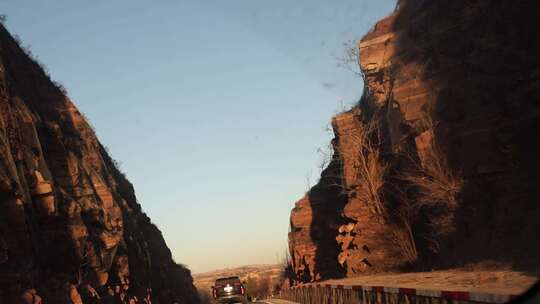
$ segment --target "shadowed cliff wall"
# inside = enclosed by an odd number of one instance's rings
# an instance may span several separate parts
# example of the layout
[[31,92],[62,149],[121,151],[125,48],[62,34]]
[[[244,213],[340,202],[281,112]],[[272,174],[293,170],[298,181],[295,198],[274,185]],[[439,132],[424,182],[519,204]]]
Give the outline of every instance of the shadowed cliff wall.
[[[484,0],[447,2],[400,0],[395,13],[377,23],[358,43],[359,63],[364,77],[364,93],[358,104],[350,110],[334,117],[334,162],[338,191],[325,189],[316,209],[306,198],[297,203],[312,210],[308,215],[297,208],[292,210],[289,241],[297,282],[381,271],[454,267],[487,260],[497,261],[521,269],[538,267],[536,252],[540,249],[539,199],[540,163],[536,159],[540,152],[540,85],[539,42],[536,33],[539,18],[533,17],[534,1],[497,2]],[[308,237],[310,228],[330,237],[324,243]],[[315,189],[324,189],[327,182],[324,173]],[[310,276],[302,275],[310,269]]]
[[17,44],[4,27],[0,25],[0,288],[0,303],[116,303],[197,303],[198,299],[189,270],[174,262],[160,232],[141,209],[136,199],[132,185],[117,168],[86,120],[59,87],[53,83],[40,67]]

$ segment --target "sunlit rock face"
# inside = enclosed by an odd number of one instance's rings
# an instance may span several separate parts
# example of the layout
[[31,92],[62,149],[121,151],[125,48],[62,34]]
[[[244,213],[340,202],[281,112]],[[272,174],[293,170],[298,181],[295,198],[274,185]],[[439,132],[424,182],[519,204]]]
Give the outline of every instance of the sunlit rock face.
[[66,95],[18,45],[4,27],[0,26],[0,265],[0,303],[198,303],[190,271],[174,262],[160,232],[141,209],[136,199],[132,185],[117,168],[105,149],[99,142],[92,128]]
[[[519,1],[505,4],[482,0],[442,2],[441,1],[399,1],[396,11],[376,24],[358,43],[359,61],[364,80],[364,94],[354,108],[333,118],[334,137],[334,156],[318,183],[292,210],[289,243],[296,283],[336,277],[395,270],[453,267],[489,260],[511,265],[517,269],[538,269],[538,258],[527,253],[539,251],[540,213],[537,203],[540,198],[539,181],[540,163],[536,159],[540,152],[540,64],[538,55],[540,42],[533,29],[538,28],[538,18],[532,16],[534,1]],[[325,242],[316,237],[325,236]]]

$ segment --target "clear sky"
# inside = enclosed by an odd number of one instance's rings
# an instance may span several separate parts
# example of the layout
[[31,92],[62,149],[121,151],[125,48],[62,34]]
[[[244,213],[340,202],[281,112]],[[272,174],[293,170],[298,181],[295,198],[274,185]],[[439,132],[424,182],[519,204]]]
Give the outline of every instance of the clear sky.
[[362,93],[362,80],[337,64],[344,53],[344,43],[360,38],[381,18],[391,12],[396,0],[238,0],[174,1],[110,0],[72,1],[1,0],[0,13],[7,15],[7,27],[23,41],[49,70],[53,78],[63,84],[78,107],[90,120],[103,144],[107,146],[134,185],[138,198],[144,209],[162,231],[176,261],[187,265],[196,273],[219,268],[262,263],[276,263],[285,252],[290,208],[307,191],[307,184],[316,182],[322,157],[316,150],[327,146],[332,136],[326,129],[332,115],[355,102]]

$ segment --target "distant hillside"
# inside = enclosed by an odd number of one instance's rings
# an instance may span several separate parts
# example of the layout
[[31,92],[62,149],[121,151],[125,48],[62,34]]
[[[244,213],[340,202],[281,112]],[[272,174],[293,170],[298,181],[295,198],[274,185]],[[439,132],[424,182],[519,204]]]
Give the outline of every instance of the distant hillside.
[[278,284],[282,265],[276,264],[274,265],[249,265],[212,271],[193,275],[195,285],[200,292],[204,292],[211,293],[211,287],[216,279],[220,277],[235,276],[239,276],[241,280],[251,284],[260,284],[260,282],[265,282],[269,287]]

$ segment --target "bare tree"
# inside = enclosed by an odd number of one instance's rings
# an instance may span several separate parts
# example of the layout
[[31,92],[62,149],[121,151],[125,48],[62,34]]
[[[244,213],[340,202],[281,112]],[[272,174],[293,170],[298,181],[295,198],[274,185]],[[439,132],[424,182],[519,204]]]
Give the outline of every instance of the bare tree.
[[362,72],[359,65],[360,51],[358,45],[358,40],[349,40],[343,43],[344,51],[341,57],[336,58],[338,67],[344,68],[344,69],[353,73],[357,76],[362,77]]

